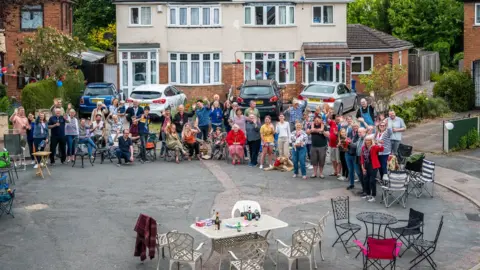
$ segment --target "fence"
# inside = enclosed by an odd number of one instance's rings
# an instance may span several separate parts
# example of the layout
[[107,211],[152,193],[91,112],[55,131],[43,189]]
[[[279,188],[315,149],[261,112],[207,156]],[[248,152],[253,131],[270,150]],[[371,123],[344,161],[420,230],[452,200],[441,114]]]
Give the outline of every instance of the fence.
[[[475,117],[471,117],[462,119],[456,119],[447,121],[443,121],[443,151],[447,153],[452,149],[458,146],[461,137],[465,136],[469,132],[475,128],[480,133],[480,115]],[[445,125],[449,122],[453,124],[453,128],[449,130]]]
[[422,85],[430,81],[430,76],[432,72],[436,73],[440,73],[440,61],[438,52],[420,51],[414,54],[409,54],[409,60],[408,75],[409,85],[414,86],[418,85]]
[[84,73],[85,79],[88,83],[99,82],[105,82],[114,83],[118,87],[117,72],[117,64],[95,63],[86,63],[81,66],[82,72]]

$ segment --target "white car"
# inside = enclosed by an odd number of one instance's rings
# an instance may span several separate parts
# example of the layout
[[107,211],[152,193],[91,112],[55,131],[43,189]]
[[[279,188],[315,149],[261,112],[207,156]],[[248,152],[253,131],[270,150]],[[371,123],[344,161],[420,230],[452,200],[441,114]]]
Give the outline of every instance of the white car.
[[325,82],[313,82],[303,89],[298,98],[302,104],[305,103],[307,108],[314,111],[318,105],[321,107],[325,104],[328,104],[333,110],[335,114],[342,115],[350,110],[357,110],[358,100],[356,92],[352,91],[343,83]]
[[163,111],[167,109],[172,109],[185,104],[187,98],[185,94],[174,86],[167,84],[145,84],[137,87],[132,91],[128,100],[126,101],[129,102],[138,101],[141,107],[150,106],[150,113],[154,115],[161,116]]

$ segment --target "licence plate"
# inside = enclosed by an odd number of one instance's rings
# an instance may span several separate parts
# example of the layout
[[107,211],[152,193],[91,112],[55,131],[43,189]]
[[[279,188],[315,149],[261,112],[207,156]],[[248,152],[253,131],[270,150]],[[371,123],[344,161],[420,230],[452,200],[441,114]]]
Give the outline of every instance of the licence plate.
[[309,98],[308,101],[311,102],[321,102],[321,99],[317,98]]
[[262,100],[258,100],[254,102],[258,105],[260,105],[264,103]]
[[103,104],[104,100],[105,99],[91,99],[91,102],[95,104],[99,102],[102,102]]
[[141,103],[140,106],[143,107],[149,106],[149,104],[145,103]]

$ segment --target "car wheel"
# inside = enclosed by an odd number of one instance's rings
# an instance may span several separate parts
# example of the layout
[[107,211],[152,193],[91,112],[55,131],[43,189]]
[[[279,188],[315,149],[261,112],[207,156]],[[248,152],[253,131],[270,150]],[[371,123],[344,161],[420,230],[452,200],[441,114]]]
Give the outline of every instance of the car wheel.
[[353,106],[353,111],[356,111],[358,108],[358,98],[355,98]]
[[338,115],[343,115],[343,104],[341,104],[338,111]]

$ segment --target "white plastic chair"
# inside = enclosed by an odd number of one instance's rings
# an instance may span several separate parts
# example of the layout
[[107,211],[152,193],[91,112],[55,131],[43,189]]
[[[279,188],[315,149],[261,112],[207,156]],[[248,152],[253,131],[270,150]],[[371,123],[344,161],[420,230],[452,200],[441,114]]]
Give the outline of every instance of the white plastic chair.
[[252,214],[256,210],[261,213],[261,208],[259,203],[255,201],[247,200],[243,200],[241,201],[237,201],[234,206],[232,210],[231,217],[233,218],[235,217],[235,213],[237,210],[241,213],[243,212],[247,212],[249,209],[250,208],[252,212]]
[[321,246],[328,216],[330,215],[330,211],[326,211],[328,212],[322,217],[321,218],[318,223],[314,223],[306,221],[304,221],[304,225],[309,225],[314,227],[316,231],[313,248],[314,246],[313,258],[315,266],[316,269],[318,267],[317,266],[315,258],[315,254],[318,248],[323,262],[325,260],[324,259]]

